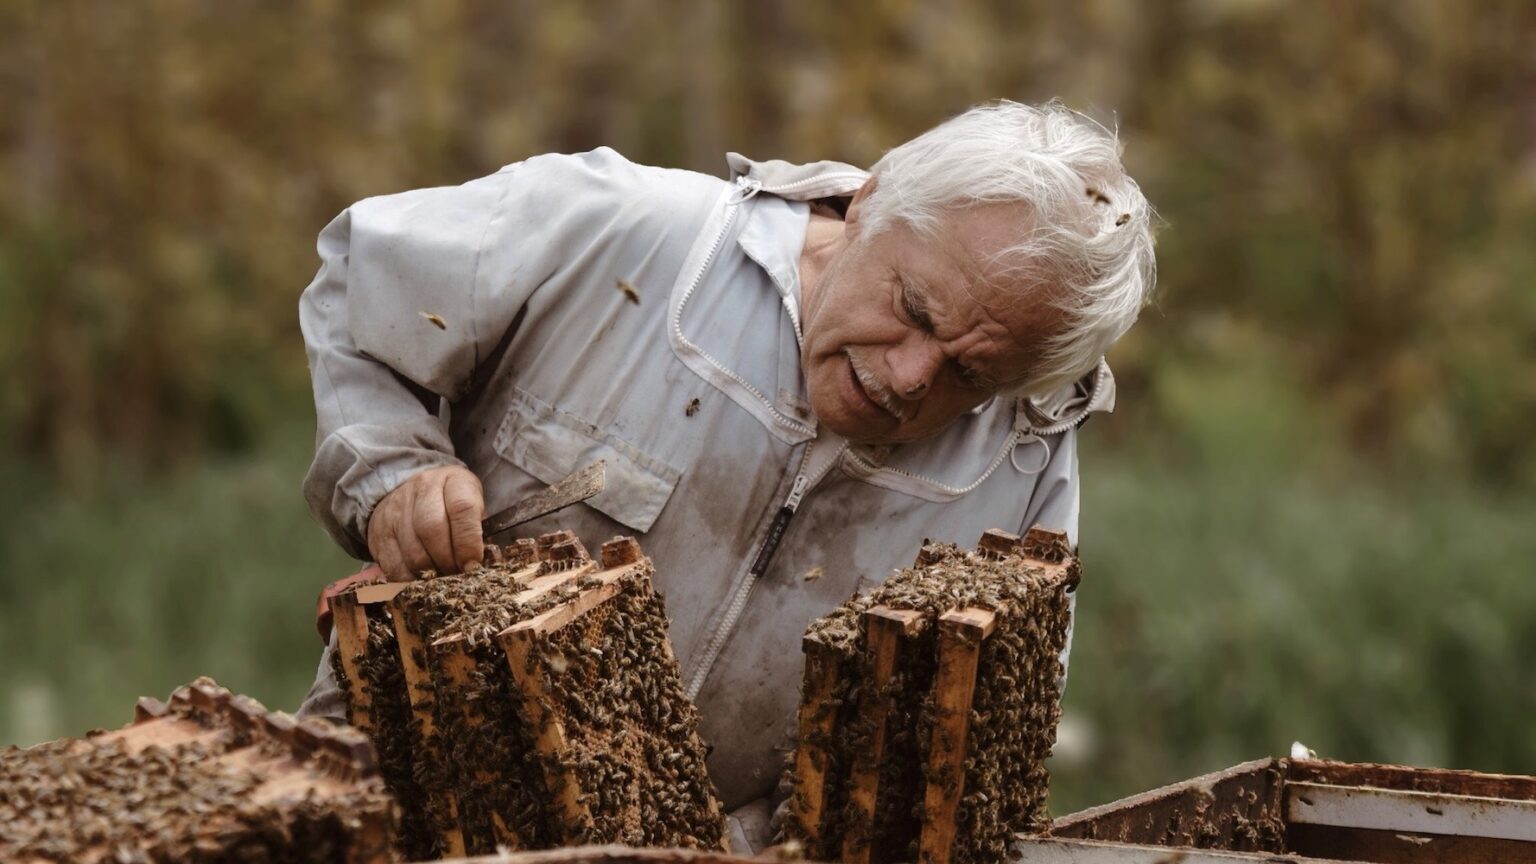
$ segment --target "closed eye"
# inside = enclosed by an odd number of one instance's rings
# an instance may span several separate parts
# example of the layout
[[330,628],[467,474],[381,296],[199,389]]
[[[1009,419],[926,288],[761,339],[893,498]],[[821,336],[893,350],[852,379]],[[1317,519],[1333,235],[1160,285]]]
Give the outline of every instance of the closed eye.
[[994,391],[999,388],[986,375],[974,369],[956,364],[956,375],[962,386],[970,390],[983,391]]
[[927,308],[926,301],[911,283],[905,279],[898,277],[900,296],[903,311],[907,319],[915,326],[927,333],[932,333],[934,329],[934,324]]

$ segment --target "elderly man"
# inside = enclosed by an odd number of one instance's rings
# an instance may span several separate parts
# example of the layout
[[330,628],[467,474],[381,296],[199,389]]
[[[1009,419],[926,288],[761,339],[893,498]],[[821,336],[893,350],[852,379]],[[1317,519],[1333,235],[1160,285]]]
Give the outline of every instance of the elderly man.
[[[318,413],[317,453],[304,486],[312,510],[340,545],[402,580],[425,568],[454,573],[480,559],[480,520],[599,457],[607,461],[607,488],[588,503],[526,526],[529,533],[568,527],[591,544],[618,534],[640,535],[666,600],[685,686],[700,708],[712,775],[728,808],[740,808],[773,791],[792,734],[801,666],[797,645],[806,623],[910,560],[925,536],[971,543],[989,526],[1021,530],[1038,523],[1076,533],[1078,510],[1075,428],[1091,413],[1113,407],[1113,382],[1101,356],[1132,324],[1153,286],[1154,264],[1149,205],[1122,167],[1114,135],[1065,107],[1000,103],[976,108],[891,151],[868,172],[833,162],[802,166],[729,157],[732,180],[632,164],[611,150],[533,158],[462,186],[365,199],[337,217],[319,237],[322,267],[300,302]],[[341,715],[326,661],[304,711]]]

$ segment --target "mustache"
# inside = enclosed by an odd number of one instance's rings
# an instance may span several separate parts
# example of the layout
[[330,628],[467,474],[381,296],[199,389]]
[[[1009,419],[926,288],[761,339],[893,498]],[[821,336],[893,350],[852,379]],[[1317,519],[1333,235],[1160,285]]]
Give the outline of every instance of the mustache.
[[852,348],[847,348],[843,351],[848,358],[857,379],[872,399],[900,422],[904,422],[907,418],[905,410],[889,388],[877,378],[858,354]]

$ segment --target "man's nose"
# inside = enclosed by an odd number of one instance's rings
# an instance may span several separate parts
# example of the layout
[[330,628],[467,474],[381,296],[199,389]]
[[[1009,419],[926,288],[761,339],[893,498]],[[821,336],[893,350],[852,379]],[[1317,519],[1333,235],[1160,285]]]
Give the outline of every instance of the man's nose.
[[913,334],[909,338],[891,348],[887,355],[887,364],[891,371],[891,388],[899,398],[915,401],[927,395],[944,363],[944,356],[940,347],[925,334]]

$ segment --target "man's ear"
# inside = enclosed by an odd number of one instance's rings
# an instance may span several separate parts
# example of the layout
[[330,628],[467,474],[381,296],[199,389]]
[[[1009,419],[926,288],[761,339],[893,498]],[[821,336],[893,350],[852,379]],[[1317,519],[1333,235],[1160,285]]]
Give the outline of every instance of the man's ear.
[[871,175],[856,192],[846,211],[845,218],[845,232],[848,239],[853,239],[861,228],[860,221],[863,201],[875,190],[877,183],[877,177]]

